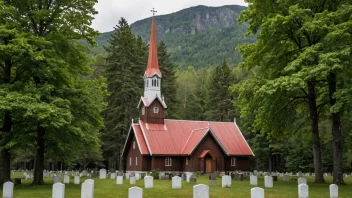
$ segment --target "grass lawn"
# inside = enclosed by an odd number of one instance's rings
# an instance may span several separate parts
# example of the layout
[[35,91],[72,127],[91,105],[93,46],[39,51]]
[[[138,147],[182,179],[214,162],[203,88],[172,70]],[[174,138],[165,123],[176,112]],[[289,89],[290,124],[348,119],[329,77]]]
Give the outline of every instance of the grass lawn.
[[[128,188],[135,186],[143,188],[143,197],[146,198],[159,198],[180,197],[185,198],[193,196],[193,187],[194,183],[188,183],[182,180],[182,189],[171,189],[171,180],[154,180],[154,189],[144,189],[144,184],[143,180],[139,180],[136,185],[130,185],[128,180],[124,180],[124,185],[116,185],[116,181],[111,179],[101,180],[94,178],[95,182],[95,198],[119,198],[128,197]],[[14,198],[50,198],[52,194],[52,180],[47,178],[45,179],[46,185],[38,186],[31,186],[30,184],[31,180],[22,180],[22,184],[14,186]],[[250,189],[254,187],[249,185],[249,180],[241,181],[232,181],[232,188],[221,188],[221,180],[219,177],[216,186],[210,186],[210,197],[218,198],[233,197],[250,197]],[[285,198],[298,197],[298,188],[297,181],[285,182],[281,182],[282,178],[279,178],[279,181],[274,182],[274,188],[265,188],[265,198]],[[327,184],[313,184],[313,177],[308,177],[309,195],[310,198],[329,198],[329,185],[332,181],[332,177],[327,177],[326,180]],[[80,198],[80,193],[81,185],[67,184],[65,186],[65,198]],[[347,186],[339,186],[339,198],[352,198],[352,177],[345,179]],[[203,176],[198,177],[197,184],[208,184],[208,177]],[[258,186],[264,188],[264,177],[258,177]],[[81,183],[88,178],[81,178]],[[73,177],[71,177],[69,182],[73,183]],[[2,196],[2,187],[0,190],[0,196]],[[17,173],[14,176],[23,174]]]

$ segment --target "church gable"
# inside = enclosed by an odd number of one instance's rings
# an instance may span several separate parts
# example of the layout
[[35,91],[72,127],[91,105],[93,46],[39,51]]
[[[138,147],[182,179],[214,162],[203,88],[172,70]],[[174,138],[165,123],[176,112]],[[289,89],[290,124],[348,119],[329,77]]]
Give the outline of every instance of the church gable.
[[148,106],[145,106],[144,104],[140,106],[140,119],[147,123],[164,124],[164,108],[160,101],[156,99]]

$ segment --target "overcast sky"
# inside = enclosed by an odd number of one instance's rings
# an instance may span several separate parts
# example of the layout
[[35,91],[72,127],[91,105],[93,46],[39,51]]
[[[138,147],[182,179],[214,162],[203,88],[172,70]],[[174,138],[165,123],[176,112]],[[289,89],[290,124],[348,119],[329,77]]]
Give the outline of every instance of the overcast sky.
[[212,6],[233,5],[248,5],[242,0],[99,0],[95,7],[99,14],[95,16],[95,20],[93,22],[93,27],[100,32],[104,32],[111,31],[121,17],[125,17],[130,24],[134,22],[151,16],[153,14],[149,11],[154,8],[158,11],[157,15],[169,14],[189,7],[200,5]]

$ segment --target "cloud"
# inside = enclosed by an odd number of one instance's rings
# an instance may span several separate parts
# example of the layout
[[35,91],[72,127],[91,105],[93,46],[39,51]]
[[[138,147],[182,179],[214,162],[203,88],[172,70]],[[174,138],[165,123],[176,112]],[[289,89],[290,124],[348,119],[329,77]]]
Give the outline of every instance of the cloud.
[[248,5],[242,0],[178,0],[174,1],[166,0],[99,0],[95,7],[99,14],[95,16],[95,20],[93,22],[92,27],[101,32],[105,32],[113,30],[113,27],[116,26],[120,18],[124,17],[130,24],[134,22],[151,16],[150,10],[154,8],[158,11],[157,15],[161,15],[176,12],[180,10],[194,6],[201,5],[211,6],[234,5]]

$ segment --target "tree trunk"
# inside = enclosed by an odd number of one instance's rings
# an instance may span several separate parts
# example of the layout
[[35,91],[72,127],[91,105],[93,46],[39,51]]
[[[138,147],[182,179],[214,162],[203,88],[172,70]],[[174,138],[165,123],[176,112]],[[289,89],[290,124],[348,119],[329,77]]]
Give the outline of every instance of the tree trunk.
[[[9,181],[11,180],[11,176],[10,163],[11,157],[10,150],[6,148],[0,150],[0,185],[1,185],[7,181]],[[11,132],[12,124],[12,119],[10,113],[11,112],[5,112],[3,120],[3,126],[0,131],[2,133],[9,133]],[[0,146],[4,146],[2,145],[0,145]]]
[[45,133],[45,129],[43,127],[39,126],[37,128],[37,148],[35,165],[34,172],[34,179],[32,184],[35,185],[43,185],[44,183],[43,175],[44,167],[44,159],[45,145],[45,141],[44,137]]
[[312,140],[313,148],[314,165],[315,173],[315,183],[325,183],[324,176],[323,178],[322,163],[321,153],[320,142],[319,132],[318,119],[318,109],[316,103],[316,97],[315,86],[313,82],[307,82],[308,92],[308,103],[310,115],[311,123]]
[[[343,179],[342,158],[343,157],[342,150],[342,138],[341,125],[340,114],[339,112],[335,112],[331,114],[332,124],[332,134],[333,138],[332,142],[333,154],[333,183],[338,184],[345,184],[344,180]],[[336,78],[337,78],[335,73],[331,72],[330,73],[328,77],[329,89],[329,101],[331,106],[333,106],[336,104],[336,100],[334,97],[337,87]]]

